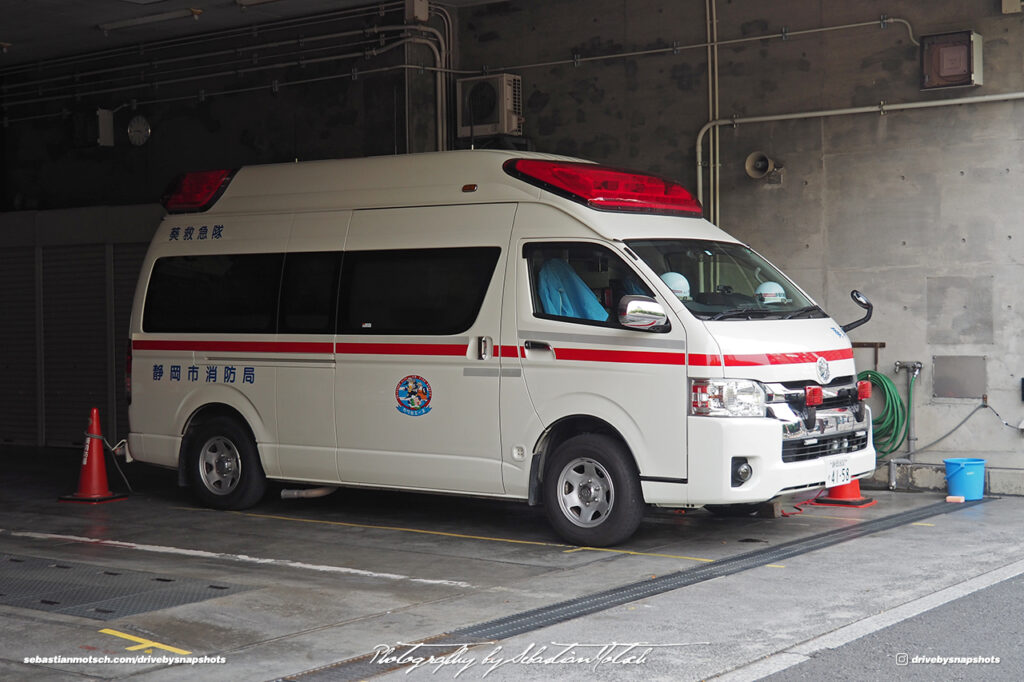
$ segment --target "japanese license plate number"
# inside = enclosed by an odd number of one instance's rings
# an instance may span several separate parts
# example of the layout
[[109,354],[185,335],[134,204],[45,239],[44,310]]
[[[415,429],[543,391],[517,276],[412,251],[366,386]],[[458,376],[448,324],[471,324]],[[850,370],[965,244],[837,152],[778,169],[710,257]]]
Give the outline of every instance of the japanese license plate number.
[[851,475],[848,457],[833,457],[828,459],[827,465],[826,486],[830,488],[851,483]]

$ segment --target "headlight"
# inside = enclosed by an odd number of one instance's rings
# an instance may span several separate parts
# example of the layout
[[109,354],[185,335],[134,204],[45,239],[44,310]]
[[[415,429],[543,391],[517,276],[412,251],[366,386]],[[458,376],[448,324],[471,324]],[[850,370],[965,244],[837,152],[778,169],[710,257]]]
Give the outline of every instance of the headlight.
[[703,416],[730,417],[765,417],[766,401],[765,390],[759,382],[742,379],[693,379],[691,385],[691,414]]

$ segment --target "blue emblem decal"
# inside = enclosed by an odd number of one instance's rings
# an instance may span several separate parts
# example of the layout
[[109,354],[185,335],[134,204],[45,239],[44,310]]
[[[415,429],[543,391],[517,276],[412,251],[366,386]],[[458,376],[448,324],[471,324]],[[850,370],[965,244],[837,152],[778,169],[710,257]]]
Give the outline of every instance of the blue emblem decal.
[[432,397],[432,393],[429,383],[423,377],[416,375],[410,375],[401,379],[396,386],[395,395],[398,404],[395,408],[402,413],[411,416],[420,416],[428,413],[432,408],[428,406]]

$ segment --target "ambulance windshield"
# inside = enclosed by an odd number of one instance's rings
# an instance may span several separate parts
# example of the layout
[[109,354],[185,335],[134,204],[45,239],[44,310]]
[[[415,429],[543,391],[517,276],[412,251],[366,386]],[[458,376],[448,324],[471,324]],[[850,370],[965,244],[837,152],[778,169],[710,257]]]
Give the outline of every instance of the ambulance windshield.
[[741,244],[701,240],[656,239],[652,240],[628,240],[627,244],[666,284],[686,307],[698,318],[708,320],[786,319],[827,317],[826,313],[811,301],[783,274],[754,251]]

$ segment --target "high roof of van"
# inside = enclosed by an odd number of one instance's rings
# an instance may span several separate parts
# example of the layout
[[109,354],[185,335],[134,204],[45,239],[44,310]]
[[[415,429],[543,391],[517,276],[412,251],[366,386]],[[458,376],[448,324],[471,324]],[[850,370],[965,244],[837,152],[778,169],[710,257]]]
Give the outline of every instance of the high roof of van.
[[[607,239],[652,238],[676,238],[684,234],[691,238],[735,240],[703,219],[701,205],[679,184],[656,176],[601,166],[585,160],[556,155],[505,150],[466,150],[251,166],[240,168],[233,176],[226,171],[192,174],[210,179],[197,181],[197,195],[205,197],[172,213],[200,211],[211,216],[320,212],[344,210],[522,202],[535,202],[556,206]],[[580,170],[580,164],[594,172]],[[515,163],[506,170],[506,161]]]
[[501,167],[506,160],[517,158],[582,161],[563,156],[502,150],[464,150],[456,151],[249,166],[239,169],[222,195],[210,209],[208,213],[239,212],[307,211],[516,201],[537,199],[542,190],[511,178]]

